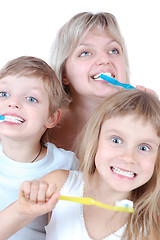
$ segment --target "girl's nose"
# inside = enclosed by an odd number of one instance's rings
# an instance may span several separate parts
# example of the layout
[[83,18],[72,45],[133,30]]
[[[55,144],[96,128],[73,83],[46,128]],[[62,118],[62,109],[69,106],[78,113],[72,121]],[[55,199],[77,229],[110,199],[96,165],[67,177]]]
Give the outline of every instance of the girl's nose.
[[135,157],[132,151],[128,149],[129,150],[124,151],[120,156],[119,158],[123,161],[130,164],[134,164],[136,162]]

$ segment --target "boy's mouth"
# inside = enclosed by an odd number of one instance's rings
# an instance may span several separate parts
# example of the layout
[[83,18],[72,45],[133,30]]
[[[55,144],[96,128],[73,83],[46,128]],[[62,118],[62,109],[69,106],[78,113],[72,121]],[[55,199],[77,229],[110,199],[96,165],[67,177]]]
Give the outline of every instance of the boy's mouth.
[[16,123],[23,123],[25,120],[19,117],[14,116],[10,115],[5,115],[5,120],[4,121]]

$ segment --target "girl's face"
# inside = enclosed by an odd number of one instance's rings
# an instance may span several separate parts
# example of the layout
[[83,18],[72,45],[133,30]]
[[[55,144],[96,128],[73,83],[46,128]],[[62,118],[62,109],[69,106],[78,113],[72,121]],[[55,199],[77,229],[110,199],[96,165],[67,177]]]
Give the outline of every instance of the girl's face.
[[127,82],[126,81],[126,68],[124,55],[122,51],[121,46],[108,34],[107,28],[100,32],[96,27],[93,27],[68,58],[66,62],[65,73],[63,78],[63,82],[65,85],[69,85],[71,92],[72,97],[77,96],[75,95],[89,96],[93,97],[94,96],[102,98],[107,96],[119,90],[119,87],[116,87],[99,78],[99,73],[107,73],[112,77],[123,83]]
[[159,146],[160,144],[160,139],[157,135],[155,130],[150,122],[144,122],[141,118],[139,119],[135,118],[132,114],[128,116],[120,117],[113,118],[105,121],[102,127],[100,134],[97,152],[95,158],[96,171],[93,175],[97,177],[97,181],[99,185],[108,190],[108,188],[113,191],[124,192],[126,193],[146,183],[152,177]]
[[46,91],[42,80],[38,78],[12,76],[8,76],[0,80],[0,115],[4,115],[10,121],[5,121],[0,124],[0,131],[1,139],[6,138],[15,139],[19,139],[40,140],[41,136],[45,131],[52,123],[53,117],[49,117],[49,99],[48,94]]

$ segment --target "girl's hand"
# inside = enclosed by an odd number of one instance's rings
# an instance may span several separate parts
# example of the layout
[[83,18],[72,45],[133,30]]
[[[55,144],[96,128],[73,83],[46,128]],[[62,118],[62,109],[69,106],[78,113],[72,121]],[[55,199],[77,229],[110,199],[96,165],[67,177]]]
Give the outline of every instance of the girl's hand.
[[44,181],[40,181],[35,180],[31,181],[26,181],[21,185],[19,194],[18,205],[18,210],[21,214],[26,215],[32,217],[36,217],[44,214],[49,212],[53,210],[57,202],[59,197],[59,193],[56,192],[56,185],[54,184],[49,184]]
[[155,91],[148,88],[146,88],[143,86],[137,85],[136,88],[138,89],[152,94],[159,99],[159,97],[157,93]]

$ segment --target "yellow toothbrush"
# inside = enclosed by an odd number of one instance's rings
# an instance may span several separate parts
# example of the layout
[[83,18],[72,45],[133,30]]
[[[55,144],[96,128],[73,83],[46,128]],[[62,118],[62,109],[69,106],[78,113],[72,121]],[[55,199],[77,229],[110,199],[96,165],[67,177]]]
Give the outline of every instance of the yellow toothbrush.
[[82,204],[89,205],[93,205],[103,208],[117,211],[122,212],[126,212],[133,213],[134,210],[132,206],[130,205],[134,204],[132,202],[128,200],[124,200],[117,202],[118,205],[113,206],[102,203],[91,198],[83,197],[74,197],[64,196],[60,195],[59,200],[63,200],[75,202]]

